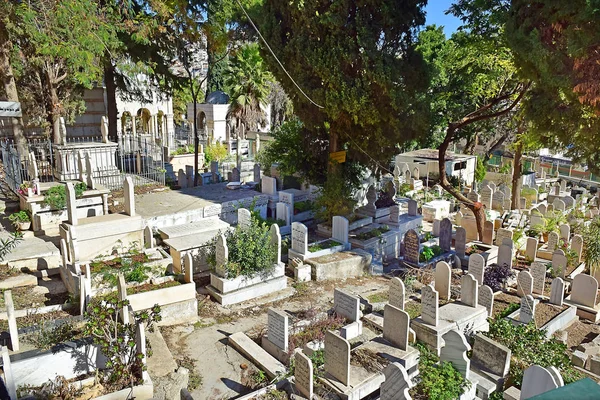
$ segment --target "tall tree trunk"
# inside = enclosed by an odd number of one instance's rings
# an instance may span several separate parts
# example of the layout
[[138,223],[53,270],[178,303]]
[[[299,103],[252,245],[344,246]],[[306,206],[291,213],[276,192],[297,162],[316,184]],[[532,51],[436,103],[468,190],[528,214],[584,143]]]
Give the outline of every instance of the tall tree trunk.
[[511,203],[511,209],[515,210],[520,209],[520,193],[519,182],[521,175],[522,152],[523,148],[521,141],[517,141],[514,157],[513,167],[512,182],[512,189],[511,196],[512,194]]
[[194,187],[198,186],[199,180],[199,165],[198,161],[199,151],[199,145],[198,124],[197,111],[198,93],[194,89],[194,82],[193,78],[191,74],[189,74],[189,79],[191,92],[193,99],[193,103],[194,139]]
[[475,217],[479,240],[483,240],[484,223],[486,218],[482,203],[477,202],[473,202],[452,186],[448,180],[446,173],[446,153],[450,144],[451,143],[456,129],[453,124],[450,124],[445,138],[439,148],[439,153],[438,158],[440,182],[441,186],[461,203],[470,209],[473,213]]
[[478,142],[478,133],[475,133],[469,137],[465,146],[465,154],[473,155],[475,151],[475,147],[477,146]]
[[[19,98],[10,58],[10,52],[13,44],[9,40],[8,33],[3,21],[0,18],[0,76],[2,79],[5,91],[7,97],[7,101],[15,102],[19,102]],[[23,159],[27,157],[28,151],[27,141],[24,134],[23,122],[22,117],[13,117],[11,120],[13,130],[13,134],[19,155]]]
[[106,89],[107,103],[108,129],[108,136],[110,140],[117,141],[117,121],[118,113],[116,101],[116,88],[114,72],[114,67],[110,59],[108,57],[104,69],[104,77]]

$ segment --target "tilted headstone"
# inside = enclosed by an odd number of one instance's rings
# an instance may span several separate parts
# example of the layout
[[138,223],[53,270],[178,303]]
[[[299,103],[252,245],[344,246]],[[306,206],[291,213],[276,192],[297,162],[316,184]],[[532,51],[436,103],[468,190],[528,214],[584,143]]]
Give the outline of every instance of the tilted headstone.
[[527,260],[533,261],[536,259],[537,255],[538,244],[538,240],[539,239],[535,238],[528,237],[526,243],[526,248],[525,255]]
[[565,203],[565,208],[568,209],[572,208],[575,204],[575,200],[573,197],[569,196],[566,196],[560,199]]
[[303,224],[299,222],[293,222],[292,225],[291,232],[292,250],[300,254],[307,254],[308,250],[308,232],[307,227]]
[[483,238],[483,243],[489,245],[493,244],[494,227],[494,223],[491,221],[487,221],[487,219],[484,223]]
[[445,261],[441,261],[436,264],[434,281],[435,289],[439,294],[439,298],[445,300],[450,300],[451,278],[451,269],[449,265]]
[[356,296],[350,294],[340,289],[336,288],[334,291],[334,309],[335,313],[353,322],[360,320],[360,299]]
[[410,317],[406,312],[389,304],[386,304],[384,310],[383,334],[383,338],[396,347],[402,350],[406,351],[408,347]]
[[526,295],[521,298],[521,304],[519,314],[519,321],[525,323],[529,323],[534,317],[535,313],[535,309],[537,302],[531,295]]
[[460,257],[464,257],[465,255],[466,248],[467,234],[466,229],[462,227],[458,227],[456,228],[455,239],[455,250],[456,254]]
[[571,301],[574,303],[589,307],[594,308],[596,304],[597,293],[598,289],[598,282],[594,277],[584,274],[579,274],[572,280]]
[[478,284],[475,278],[470,274],[464,274],[461,279],[461,301],[462,303],[472,307],[477,307],[478,303]]
[[421,317],[424,323],[434,326],[437,326],[439,321],[438,308],[439,310],[439,295],[437,291],[429,285],[424,285],[421,290],[421,302],[422,308],[421,313],[422,313]]
[[390,285],[388,295],[389,300],[389,304],[402,310],[404,310],[405,296],[405,286],[402,280],[397,277],[391,278]]
[[420,250],[420,240],[418,235],[415,231],[411,229],[405,233],[404,238],[404,260],[410,263],[418,264],[419,260]]
[[558,277],[552,280],[551,286],[550,303],[555,305],[562,306],[563,304],[564,294],[565,288],[565,284],[562,278]]
[[288,352],[289,319],[288,315],[272,308],[268,308],[268,340],[284,352]]
[[411,398],[409,391],[412,387],[412,383],[408,376],[406,369],[399,362],[389,363],[383,371],[386,380],[381,384],[380,391],[380,400],[410,400]]
[[470,360],[467,355],[467,352],[471,350],[471,346],[468,343],[463,333],[456,330],[450,330],[442,336],[445,345],[441,348],[440,355],[440,362],[450,362],[467,381],[470,377]]
[[331,331],[325,332],[324,365],[325,372],[329,374],[345,386],[349,385],[350,375],[350,345],[348,341]]
[[485,285],[481,285],[479,288],[478,299],[478,304],[485,307],[488,313],[488,315],[490,318],[493,314],[493,309],[494,295],[492,290],[489,286]]
[[340,216],[334,216],[332,219],[332,239],[342,243],[348,243],[349,228],[349,224],[348,220],[344,217]]
[[313,399],[313,367],[311,359],[305,355],[301,351],[297,351],[294,356],[295,360],[294,379],[295,387],[301,395],[308,399]]
[[252,219],[251,212],[247,209],[243,208],[237,209],[238,225],[241,229],[247,229],[251,227]]
[[583,239],[581,235],[577,234],[575,234],[572,239],[571,242],[571,249],[577,254],[576,263],[579,264],[581,263],[583,252]]
[[529,272],[525,270],[523,270],[518,273],[517,278],[517,296],[521,297],[532,294],[533,290],[533,278]]
[[553,251],[557,248],[559,241],[559,237],[558,233],[554,232],[550,232],[548,235],[547,250],[550,252],[555,252]]
[[468,269],[468,273],[472,275],[475,278],[479,285],[483,284],[484,275],[486,263],[484,257],[479,254],[473,254],[469,256]]
[[221,233],[217,238],[215,250],[215,257],[216,261],[215,272],[218,276],[222,277],[226,277],[226,265],[228,262],[228,248],[225,236]]
[[533,262],[530,269],[533,280],[533,293],[543,295],[545,283],[546,273],[546,267],[545,263],[539,262]]
[[452,234],[452,222],[447,218],[443,218],[440,224],[440,229],[439,244],[443,252],[448,252],[451,250]]
[[275,247],[276,251],[274,263],[276,264],[280,264],[281,262],[281,236],[279,228],[280,227],[276,224],[272,224],[270,230],[270,238],[271,244]]
[[550,391],[556,389],[561,386],[559,382],[556,382],[555,376],[546,369],[538,365],[532,365],[524,371],[521,389],[521,399],[528,399]]

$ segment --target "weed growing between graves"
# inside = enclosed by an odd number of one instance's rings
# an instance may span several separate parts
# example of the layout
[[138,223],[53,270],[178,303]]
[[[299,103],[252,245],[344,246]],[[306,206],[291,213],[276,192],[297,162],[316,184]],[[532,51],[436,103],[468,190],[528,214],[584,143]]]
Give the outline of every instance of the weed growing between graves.
[[358,348],[353,353],[351,359],[351,364],[357,366],[361,366],[371,373],[377,373],[381,371],[389,365],[389,361],[371,350]]
[[464,379],[460,373],[448,362],[443,362],[438,364],[439,358],[422,343],[418,342],[414,345],[420,351],[419,366],[419,373],[416,386],[412,388],[409,392],[413,399],[418,400],[449,400],[458,399],[463,392],[470,387],[470,382]]
[[176,360],[178,365],[185,368],[189,371],[188,383],[187,390],[192,391],[201,387],[203,383],[203,379],[201,375],[197,372],[194,361],[191,357],[186,355],[182,358]]
[[273,389],[268,392],[256,398],[258,400],[285,400],[289,399],[287,392],[281,390]]
[[367,299],[370,303],[380,303],[388,301],[390,295],[386,292],[379,292],[368,296]]
[[511,303],[506,309],[499,314],[499,318],[504,318],[506,317],[515,311],[520,308],[520,304],[516,303]]
[[509,321],[501,318],[497,318],[490,322],[489,332],[483,332],[484,335],[508,347],[512,353],[510,368],[510,377],[507,386],[512,384],[520,388],[524,370],[535,364],[545,367],[553,366],[559,369],[565,384],[581,379],[581,374],[572,366],[566,345],[554,338],[546,339],[545,331],[537,329],[533,323],[525,325],[514,325]]
[[249,369],[247,368],[242,370],[241,384],[251,389],[251,390],[255,390],[263,387],[267,385],[269,381],[265,372],[259,369]]
[[327,240],[325,241],[316,243],[308,247],[308,251],[311,252],[315,252],[323,250],[342,245],[343,244],[334,240]]
[[172,280],[174,281],[169,281],[158,284],[151,284],[149,283],[137,286],[129,287],[127,289],[127,295],[131,295],[141,293],[147,292],[160,289],[172,287],[182,285],[179,281]]
[[59,375],[53,380],[49,380],[47,383],[40,387],[36,387],[29,385],[25,385],[17,387],[17,398],[23,398],[28,397],[36,399],[63,399],[67,400],[80,398],[83,392],[83,389],[78,387],[67,380],[63,376]]
[[417,318],[420,314],[421,316],[421,303],[419,302],[414,301],[410,300],[405,303],[405,309],[404,309],[409,315],[411,320]]
[[56,325],[49,321],[45,321],[40,324],[39,330],[31,334],[24,336],[23,340],[39,349],[48,349],[60,343],[71,341],[82,337],[82,330],[70,321]]
[[329,330],[335,331],[341,328],[345,322],[345,318],[334,315],[323,319],[314,319],[301,331],[289,336],[288,342],[289,354],[292,354],[296,348],[303,348],[306,343],[313,341],[318,341],[323,342],[325,338],[325,333]]
[[380,237],[385,233],[391,230],[390,229],[387,225],[383,225],[379,227],[366,232],[361,233],[357,235],[356,236],[357,239],[362,240],[367,240],[376,237]]
[[[225,266],[226,274],[226,278],[231,279],[242,276],[251,278],[257,276],[267,277],[274,270],[274,261],[276,257],[276,245],[272,243],[270,233],[270,226],[260,222],[255,218],[251,218],[251,224],[247,227],[242,227],[238,225],[233,231],[228,230],[224,234],[228,249],[228,261]],[[204,254],[208,263],[212,268],[216,268],[216,246],[218,235],[210,241],[208,246],[204,247]]]
[[490,286],[493,292],[500,291],[508,279],[514,276],[514,272],[510,266],[506,265],[499,265],[495,264],[485,269],[484,277],[484,285]]
[[432,245],[434,246],[423,246],[423,247],[419,256],[419,261],[422,262],[427,262],[433,258],[442,254],[442,250],[440,246],[436,245]]

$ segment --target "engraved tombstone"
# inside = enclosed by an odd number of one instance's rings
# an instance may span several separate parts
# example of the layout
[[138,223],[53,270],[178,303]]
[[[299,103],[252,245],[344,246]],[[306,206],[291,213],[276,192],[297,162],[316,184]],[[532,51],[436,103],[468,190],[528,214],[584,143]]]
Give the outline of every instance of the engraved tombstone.
[[331,331],[327,331],[325,335],[324,360],[325,358],[324,367],[326,373],[327,373],[344,385],[348,386],[350,377],[350,345],[348,341]]
[[492,317],[493,311],[493,305],[494,297],[492,289],[488,285],[483,285],[479,287],[478,300],[478,304],[485,307],[488,312],[488,316]]
[[440,224],[440,229],[439,244],[443,252],[449,252],[451,248],[452,236],[452,223],[448,218],[444,218]]
[[435,289],[439,294],[439,298],[445,300],[450,300],[451,276],[451,269],[449,265],[445,261],[441,261],[436,264],[434,281]]
[[439,301],[439,295],[437,291],[429,285],[425,285],[421,290],[421,297],[422,313],[421,317],[424,323],[435,326],[437,326],[439,317],[438,315]]
[[472,307],[477,307],[478,303],[478,284],[475,278],[471,274],[467,274],[462,276],[461,281],[461,301],[462,303]]
[[405,287],[403,282],[399,277],[395,277],[391,279],[390,284],[389,293],[388,291],[389,304],[402,310],[404,310],[405,294]]
[[404,259],[408,262],[414,264],[418,264],[419,260],[420,248],[420,242],[418,234],[414,230],[410,229],[404,236]]
[[482,285],[484,277],[485,265],[486,263],[484,257],[479,254],[473,254],[469,256],[468,269],[468,273],[472,275],[478,283],[478,285]]

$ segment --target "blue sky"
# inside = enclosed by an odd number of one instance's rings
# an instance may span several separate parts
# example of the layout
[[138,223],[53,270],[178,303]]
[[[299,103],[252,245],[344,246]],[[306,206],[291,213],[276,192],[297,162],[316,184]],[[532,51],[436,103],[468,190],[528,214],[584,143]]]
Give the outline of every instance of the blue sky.
[[444,32],[448,37],[457,29],[461,22],[459,19],[451,15],[445,15],[444,13],[452,4],[453,0],[429,0],[425,9],[426,11],[426,25],[435,24],[444,26]]

